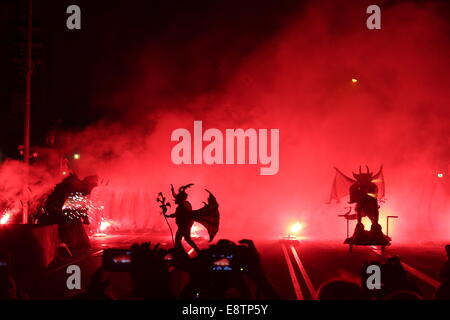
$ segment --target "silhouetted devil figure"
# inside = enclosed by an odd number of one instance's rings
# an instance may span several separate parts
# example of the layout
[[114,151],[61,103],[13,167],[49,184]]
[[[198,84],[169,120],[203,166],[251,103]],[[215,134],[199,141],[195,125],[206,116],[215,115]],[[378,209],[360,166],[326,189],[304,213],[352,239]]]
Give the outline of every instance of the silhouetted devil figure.
[[375,179],[374,175],[367,166],[367,173],[361,173],[361,166],[358,174],[353,173],[353,177],[357,180],[350,186],[350,199],[349,203],[356,203],[355,211],[357,212],[357,220],[360,224],[363,216],[367,216],[371,221],[372,224],[374,225],[378,224],[379,213],[378,196],[378,188],[377,184],[373,180]]
[[335,168],[336,174],[333,184],[330,198],[330,202],[333,200],[339,201],[342,196],[349,195],[350,200],[349,203],[351,204],[355,203],[356,216],[354,217],[348,214],[347,219],[357,218],[359,225],[363,216],[367,216],[373,225],[378,225],[379,211],[378,199],[383,198],[384,196],[384,179],[382,170],[382,166],[376,175],[366,166],[367,171],[364,173],[359,167],[359,173],[353,173],[353,178],[351,178],[342,173],[339,169]]
[[209,241],[212,241],[214,237],[217,233],[219,228],[220,216],[216,199],[209,190],[205,189],[209,194],[208,203],[204,203],[203,207],[197,210],[193,210],[191,204],[187,201],[188,195],[185,190],[194,184],[189,184],[179,188],[178,193],[176,193],[172,184],[171,187],[171,191],[174,198],[174,201],[177,206],[175,213],[168,215],[167,212],[167,208],[169,204],[159,200],[157,201],[162,203],[161,207],[166,218],[175,218],[176,223],[178,228],[175,237],[175,248],[182,249],[182,238],[198,253],[200,250],[191,237],[191,229],[194,222],[197,222],[203,225],[207,230],[210,237]]
[[[349,195],[349,204],[355,204],[355,210],[356,214],[350,215],[350,211],[343,216],[347,219],[357,219],[358,222],[352,237],[346,239],[345,243],[360,245],[380,245],[385,246],[390,244],[390,238],[383,234],[381,226],[378,222],[379,218],[379,207],[378,200],[384,198],[384,180],[382,166],[376,175],[366,166],[367,171],[363,173],[360,166],[359,173],[353,173],[353,179],[342,173],[339,169],[335,168],[336,173],[332,188],[330,199],[338,201],[344,196]],[[365,215],[371,220],[371,227],[370,231],[365,231],[364,226],[361,221]]]

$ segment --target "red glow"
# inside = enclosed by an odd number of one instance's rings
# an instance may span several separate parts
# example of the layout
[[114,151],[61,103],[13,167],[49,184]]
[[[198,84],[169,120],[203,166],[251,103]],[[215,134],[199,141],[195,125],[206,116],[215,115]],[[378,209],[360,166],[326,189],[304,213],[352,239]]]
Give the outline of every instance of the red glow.
[[292,224],[289,229],[289,234],[294,235],[298,235],[303,229],[303,225],[301,223],[297,222],[293,224]]
[[8,223],[12,215],[9,211],[5,210],[3,214],[0,219],[0,225],[4,225]]
[[101,218],[100,222],[97,227],[97,233],[94,234],[94,236],[105,236],[109,233],[116,231],[118,231],[120,228],[119,224],[116,222],[110,219]]
[[191,230],[191,235],[192,237],[201,238],[208,238],[207,230],[200,224],[196,222],[193,223]]
[[99,229],[102,233],[103,232],[108,229],[111,225],[111,223],[107,221],[102,221],[100,224]]
[[[199,94],[183,109],[174,95],[149,97],[149,89],[175,79],[183,81],[180,74],[161,71],[161,60],[153,64],[146,50],[142,52],[143,61],[137,63],[141,70],[152,70],[152,76],[142,78],[141,85],[124,88],[118,97],[110,101],[119,113],[126,115],[135,125],[112,123],[93,126],[78,135],[72,135],[70,148],[76,148],[84,156],[77,162],[83,175],[97,173],[110,184],[95,189],[105,204],[104,216],[121,222],[125,227],[157,228],[165,231],[165,220],[160,218],[158,204],[149,202],[159,191],[170,194],[169,184],[196,183],[189,193],[189,200],[195,209],[201,207],[206,196],[203,188],[209,188],[218,199],[222,216],[218,237],[276,237],[288,233],[290,212],[301,212],[301,223],[309,226],[300,231],[303,237],[341,238],[345,231],[345,225],[337,215],[347,211],[345,198],[340,205],[326,205],[333,177],[333,165],[349,173],[366,164],[373,169],[384,164],[386,183],[386,202],[381,204],[381,212],[390,211],[401,218],[391,221],[390,232],[396,240],[448,236],[448,231],[444,226],[450,223],[448,191],[437,189],[432,192],[436,178],[430,179],[429,172],[436,166],[430,159],[445,160],[445,142],[450,133],[446,123],[437,119],[450,118],[446,88],[450,86],[449,77],[441,76],[442,65],[448,65],[448,43],[438,40],[444,31],[435,21],[440,17],[431,7],[428,12],[399,4],[387,9],[386,16],[397,17],[408,10],[408,21],[393,24],[389,32],[369,34],[358,26],[354,27],[346,12],[354,12],[351,4],[344,10],[328,2],[326,7],[311,4],[306,15],[272,38],[267,44],[247,57],[227,84],[225,93]],[[191,128],[194,120],[202,120],[205,128],[216,128],[223,132],[231,128],[280,128],[280,169],[278,174],[270,177],[259,176],[257,167],[249,165],[174,165],[170,159],[171,148],[170,136],[175,128]],[[344,36],[331,32],[330,17],[337,14],[342,21],[348,21],[351,34]],[[162,107],[151,113],[147,112],[148,100],[161,102]],[[332,51],[326,46],[317,46],[316,38],[334,42]],[[351,91],[342,79],[358,86],[364,78],[364,86]],[[142,130],[150,120],[155,125],[151,134]],[[416,33],[410,38],[401,35],[413,27]],[[98,154],[112,154],[111,159],[98,160]],[[386,230],[385,215],[381,214],[380,223]],[[424,123],[424,114],[434,116]]]
[[[349,5],[333,2],[311,1],[301,14],[244,55],[237,48],[227,47],[227,51],[207,60],[218,62],[205,64],[198,53],[223,43],[223,37],[201,37],[180,52],[193,66],[182,73],[171,60],[173,49],[151,44],[132,54],[129,71],[112,94],[110,89],[98,93],[97,100],[117,114],[115,123],[105,119],[80,132],[67,134],[67,144],[60,153],[74,156],[79,176],[98,174],[104,182],[92,192],[105,205],[101,216],[119,223],[125,228],[168,230],[154,197],[160,190],[170,199],[170,183],[176,185],[195,183],[195,187],[188,191],[193,208],[200,208],[207,195],[203,188],[211,189],[220,204],[221,224],[218,237],[275,237],[289,233],[289,225],[298,216],[305,228],[300,228],[301,236],[343,239],[346,224],[337,215],[347,211],[347,199],[336,205],[327,205],[335,165],[348,174],[367,163],[372,169],[384,164],[386,183],[386,202],[381,204],[380,225],[386,230],[386,215],[398,215],[400,219],[390,220],[389,231],[394,241],[448,238],[450,221],[449,185],[443,173],[434,170],[449,162],[448,142],[450,113],[448,65],[449,44],[446,40],[448,27],[434,4],[397,2],[382,11],[387,31],[369,32],[353,15],[366,12],[361,1],[349,1]],[[257,167],[249,165],[174,165],[170,159],[171,148],[170,133],[177,128],[190,128],[194,120],[203,120],[205,127],[223,130],[234,128],[280,128],[280,170],[276,176],[259,176]],[[15,209],[20,210],[23,167],[16,161],[0,165],[0,198],[12,202]],[[54,186],[62,171],[57,159],[48,168],[32,167],[32,203]],[[220,90],[204,89],[201,84],[220,77]],[[240,56],[239,63],[229,63],[229,56]],[[177,90],[174,84],[189,87],[193,90]],[[343,33],[337,32],[334,25],[342,23]],[[199,232],[194,224],[192,233],[195,237]],[[289,212],[302,213],[290,217]]]

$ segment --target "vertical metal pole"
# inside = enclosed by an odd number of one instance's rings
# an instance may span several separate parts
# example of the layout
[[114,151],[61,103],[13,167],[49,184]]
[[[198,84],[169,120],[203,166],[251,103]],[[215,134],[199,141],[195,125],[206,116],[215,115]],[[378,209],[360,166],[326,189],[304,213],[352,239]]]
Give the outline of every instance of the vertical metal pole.
[[347,222],[347,227],[346,225],[347,229],[347,238],[349,238],[349,220],[347,219],[346,218]]
[[28,224],[29,208],[28,186],[29,172],[30,141],[30,113],[31,91],[32,62],[32,27],[33,29],[32,20],[32,0],[28,0],[27,20],[26,35],[26,87],[25,100],[24,123],[24,164],[25,168],[24,173],[23,205],[23,209],[22,224]]
[[387,219],[386,228],[386,236],[390,235],[389,234],[389,216],[387,216],[386,221]]
[[387,219],[386,228],[386,236],[389,236],[389,218],[398,218],[398,216],[387,216],[386,219]]

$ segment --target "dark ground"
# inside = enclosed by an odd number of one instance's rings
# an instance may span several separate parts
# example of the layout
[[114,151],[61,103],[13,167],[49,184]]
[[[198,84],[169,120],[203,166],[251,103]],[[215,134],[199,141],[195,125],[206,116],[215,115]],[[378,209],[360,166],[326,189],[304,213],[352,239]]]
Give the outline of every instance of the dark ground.
[[[284,299],[311,299],[322,283],[335,277],[345,277],[349,279],[358,279],[362,265],[368,259],[383,259],[379,248],[369,247],[355,247],[353,252],[349,252],[348,246],[336,241],[297,240],[293,241],[266,240],[255,242],[261,256],[265,270],[273,284]],[[145,241],[160,242],[163,247],[170,247],[170,239],[144,234],[130,234],[112,235],[105,237],[91,237],[92,249],[74,253],[74,257],[67,257],[54,262],[47,270],[35,271],[28,271],[18,276],[18,282],[27,292],[31,299],[67,299],[77,292],[66,289],[66,269],[68,265],[75,264],[80,266],[82,274],[82,288],[85,288],[93,272],[100,266],[102,250],[109,247],[116,247],[125,248],[136,242],[140,243]],[[402,260],[404,266],[421,290],[425,299],[430,299],[439,279],[439,271],[446,258],[444,247],[444,243],[420,243],[398,244],[394,242],[391,247],[386,249],[385,256],[398,255]],[[108,273],[104,276],[112,280],[112,290],[118,298],[125,298],[131,288],[126,273]],[[207,242],[200,241],[200,247],[207,247]],[[289,264],[292,266],[290,271]]]

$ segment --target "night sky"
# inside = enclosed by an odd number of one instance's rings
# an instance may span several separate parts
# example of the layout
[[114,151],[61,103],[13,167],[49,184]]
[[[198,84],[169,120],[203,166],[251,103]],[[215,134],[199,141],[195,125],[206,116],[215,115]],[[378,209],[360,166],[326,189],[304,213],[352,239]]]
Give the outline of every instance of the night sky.
[[[252,52],[272,34],[288,23],[292,13],[301,8],[302,1],[266,1],[262,6],[260,1],[98,1],[63,1],[45,0],[34,3],[35,43],[42,46],[35,49],[35,57],[41,62],[36,67],[33,77],[32,106],[32,141],[41,144],[48,128],[55,126],[67,129],[80,129],[100,119],[119,118],[123,115],[108,106],[108,96],[125,86],[138,85],[142,75],[134,63],[143,49],[154,48],[157,56],[166,67],[170,68],[170,85],[151,93],[156,96],[179,95],[187,99],[199,93],[217,89],[231,76],[248,54]],[[16,126],[8,130],[9,138],[1,142],[10,153],[21,140],[21,119],[23,86],[21,69],[10,58],[21,58],[16,45],[25,38],[16,28],[24,24],[25,1],[10,0],[1,2],[2,18],[2,65],[8,71],[2,74],[2,85],[1,105],[8,115],[12,113]],[[66,7],[72,4],[80,5],[82,13],[82,30],[67,30],[66,25]],[[15,87],[11,80],[16,77],[19,82]]]

